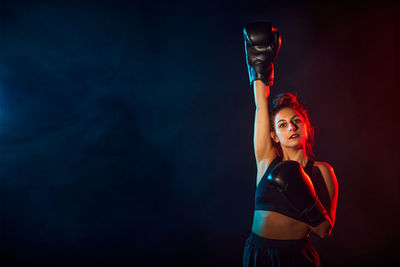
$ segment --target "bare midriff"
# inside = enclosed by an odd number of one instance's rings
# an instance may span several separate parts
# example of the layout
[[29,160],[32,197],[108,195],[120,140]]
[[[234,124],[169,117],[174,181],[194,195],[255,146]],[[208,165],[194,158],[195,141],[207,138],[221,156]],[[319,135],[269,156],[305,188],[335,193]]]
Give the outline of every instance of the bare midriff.
[[254,213],[254,217],[253,222],[252,231],[256,234],[265,238],[273,239],[288,240],[296,240],[304,238],[309,234],[310,230],[307,224],[273,211],[256,210]]

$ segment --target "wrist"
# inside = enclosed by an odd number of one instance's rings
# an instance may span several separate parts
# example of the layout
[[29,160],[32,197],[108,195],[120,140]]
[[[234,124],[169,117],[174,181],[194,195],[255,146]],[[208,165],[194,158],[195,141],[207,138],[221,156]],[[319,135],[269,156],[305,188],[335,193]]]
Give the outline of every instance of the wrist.
[[264,94],[266,98],[268,98],[270,93],[270,86],[265,84],[262,80],[255,80],[253,84],[254,88],[254,90],[258,91],[260,92],[261,90]]

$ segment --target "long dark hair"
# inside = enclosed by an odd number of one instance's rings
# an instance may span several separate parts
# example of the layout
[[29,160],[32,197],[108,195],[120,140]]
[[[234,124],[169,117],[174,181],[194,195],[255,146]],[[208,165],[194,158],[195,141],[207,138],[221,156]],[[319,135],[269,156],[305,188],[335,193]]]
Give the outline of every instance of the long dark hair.
[[[271,131],[275,131],[275,126],[274,122],[275,116],[281,109],[289,107],[297,111],[303,116],[305,125],[306,125],[308,137],[305,144],[305,149],[308,156],[313,158],[314,154],[312,150],[314,143],[315,129],[311,122],[307,111],[304,106],[300,102],[297,96],[290,93],[281,93],[274,97],[272,101],[272,108],[270,111],[270,123]],[[277,146],[279,157],[283,153],[279,143]]]

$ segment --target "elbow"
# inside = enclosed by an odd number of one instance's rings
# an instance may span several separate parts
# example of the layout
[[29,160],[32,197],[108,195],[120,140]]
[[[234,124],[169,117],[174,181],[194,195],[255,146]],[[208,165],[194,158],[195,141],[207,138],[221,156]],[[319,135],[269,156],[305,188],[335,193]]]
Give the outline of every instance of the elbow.
[[328,229],[330,230],[322,230],[317,232],[317,235],[321,238],[325,238],[330,236],[331,234],[332,229]]
[[330,236],[332,231],[333,226],[330,221],[325,221],[319,225],[315,227],[311,227],[311,230],[321,238],[325,238]]

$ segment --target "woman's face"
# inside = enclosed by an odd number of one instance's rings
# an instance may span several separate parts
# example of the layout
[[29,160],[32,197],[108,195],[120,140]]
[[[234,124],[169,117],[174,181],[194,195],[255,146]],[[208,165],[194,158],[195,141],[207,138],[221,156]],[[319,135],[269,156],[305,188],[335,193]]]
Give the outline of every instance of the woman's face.
[[276,115],[274,121],[274,126],[275,132],[272,132],[271,135],[273,139],[276,143],[280,142],[282,146],[294,148],[299,148],[304,145],[308,137],[307,135],[307,131],[303,116],[297,111],[291,108],[282,108]]

